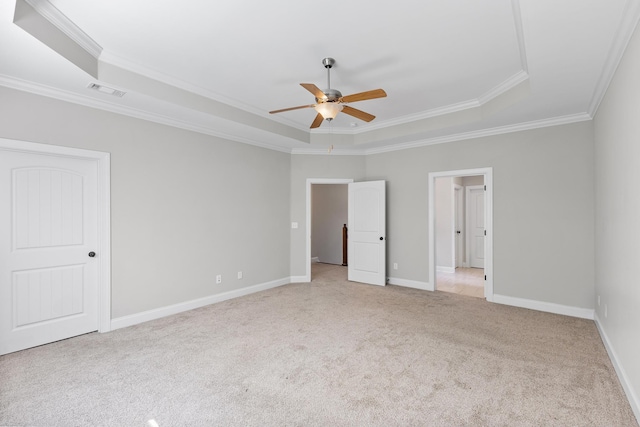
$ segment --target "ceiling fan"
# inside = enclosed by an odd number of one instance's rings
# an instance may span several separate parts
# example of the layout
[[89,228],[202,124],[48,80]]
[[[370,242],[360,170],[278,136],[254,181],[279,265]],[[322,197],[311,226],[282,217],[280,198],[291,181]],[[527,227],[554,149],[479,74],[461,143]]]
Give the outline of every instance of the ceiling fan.
[[277,110],[268,112],[272,114],[299,109],[308,108],[314,108],[318,113],[309,128],[316,128],[320,126],[323,120],[331,121],[336,117],[339,111],[367,122],[373,121],[375,116],[347,105],[349,103],[384,97],[388,96],[383,89],[377,89],[345,96],[342,96],[341,92],[330,87],[330,71],[335,63],[334,58],[325,58],[321,61],[327,70],[327,89],[323,91],[319,89],[316,85],[309,83],[301,83],[302,88],[303,87],[315,96],[316,104],[305,105]]

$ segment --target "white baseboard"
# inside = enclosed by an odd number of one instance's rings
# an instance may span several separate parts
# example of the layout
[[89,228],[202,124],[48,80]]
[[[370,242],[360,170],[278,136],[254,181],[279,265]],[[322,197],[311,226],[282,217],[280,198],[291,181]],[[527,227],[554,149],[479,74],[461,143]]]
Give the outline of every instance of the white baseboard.
[[405,279],[398,278],[388,277],[388,284],[406,287],[418,289],[422,290],[426,290],[433,291],[433,289],[428,282],[424,282],[416,281]]
[[640,400],[631,383],[629,380],[625,370],[619,362],[618,356],[600,322],[599,316],[595,313],[594,319],[598,330],[607,352],[612,363],[632,409],[637,420],[640,424]]
[[285,285],[293,282],[290,277],[239,289],[209,296],[147,311],[117,318],[111,320],[111,330],[122,328],[157,319],[212,304],[266,290]]
[[507,305],[530,309],[557,314],[593,320],[594,318],[594,310],[545,302],[495,294],[494,293],[492,302]]
[[312,263],[316,263],[320,262],[319,257],[312,257],[311,260]]
[[437,266],[436,269],[437,272],[448,273],[453,274],[451,273],[455,273],[455,267],[439,266]]
[[310,282],[310,279],[306,276],[291,276],[290,279],[290,283],[305,283]]

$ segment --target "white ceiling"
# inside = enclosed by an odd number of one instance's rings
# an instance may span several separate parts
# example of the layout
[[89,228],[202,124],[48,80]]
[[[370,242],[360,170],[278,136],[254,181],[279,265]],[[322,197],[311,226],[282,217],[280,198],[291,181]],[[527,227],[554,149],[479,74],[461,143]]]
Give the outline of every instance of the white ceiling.
[[[508,131],[591,119],[595,112],[611,76],[640,17],[640,0],[400,0],[385,2],[327,0],[313,4],[298,0],[253,1],[167,0],[0,0],[0,84],[239,141],[291,152],[324,152],[332,144],[337,152],[375,152]],[[323,90],[326,86],[326,72],[321,62],[326,56],[337,59],[331,74],[331,86],[345,95],[378,88],[386,90],[388,97],[351,104],[378,117],[369,124],[344,114],[310,132],[309,127],[316,113],[311,108],[269,115],[267,111],[314,103],[313,96],[298,83],[314,83]],[[118,98],[86,89],[92,81],[127,92],[124,97]]]

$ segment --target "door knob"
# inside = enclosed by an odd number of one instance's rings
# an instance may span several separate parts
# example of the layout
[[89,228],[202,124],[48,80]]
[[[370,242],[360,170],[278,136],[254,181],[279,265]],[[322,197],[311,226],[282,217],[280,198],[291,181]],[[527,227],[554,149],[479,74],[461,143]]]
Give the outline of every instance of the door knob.
[[93,258],[94,257],[96,256],[96,253],[92,251],[88,253],[88,256]]
[[384,240],[384,238],[382,237],[380,237],[380,240]]

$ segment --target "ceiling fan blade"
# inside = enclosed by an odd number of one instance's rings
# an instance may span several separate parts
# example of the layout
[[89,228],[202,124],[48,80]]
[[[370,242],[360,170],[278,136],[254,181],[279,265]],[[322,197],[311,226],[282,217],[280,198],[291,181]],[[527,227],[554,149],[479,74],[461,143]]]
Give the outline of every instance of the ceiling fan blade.
[[322,115],[318,113],[315,118],[310,127],[311,129],[319,127],[324,119]]
[[345,96],[340,99],[343,102],[354,102],[372,99],[381,98],[387,96],[386,92],[382,89],[377,89]]
[[294,110],[299,109],[308,108],[312,108],[316,105],[312,104],[311,105],[307,105],[292,107],[278,110],[270,111],[269,114],[281,113],[282,112]]
[[311,93],[318,99],[325,99],[326,97],[325,95],[316,85],[307,83],[301,83],[299,84]]
[[360,110],[351,107],[346,105],[344,105],[342,111],[344,113],[352,116],[362,120],[368,122],[372,121],[375,117],[375,116]]

